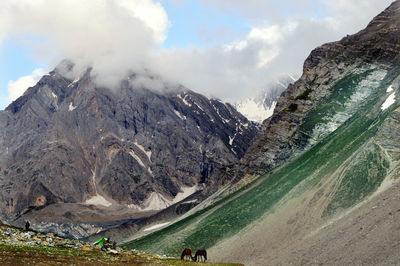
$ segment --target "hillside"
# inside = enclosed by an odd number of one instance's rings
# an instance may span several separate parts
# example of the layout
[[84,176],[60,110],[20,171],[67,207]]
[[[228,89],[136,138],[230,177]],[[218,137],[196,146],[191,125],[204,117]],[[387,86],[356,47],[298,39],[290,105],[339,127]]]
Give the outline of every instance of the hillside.
[[176,254],[181,245],[208,248],[216,258],[224,260],[235,259],[247,265],[274,264],[392,264],[400,261],[399,242],[400,238],[398,187],[400,172],[400,141],[399,128],[400,110],[397,98],[400,91],[399,47],[400,41],[400,1],[396,1],[360,32],[336,42],[323,45],[315,49],[306,60],[302,77],[282,94],[272,117],[264,122],[263,131],[236,168],[236,180],[255,180],[224,199],[218,198],[198,212],[164,229],[131,242],[127,246],[163,254]]

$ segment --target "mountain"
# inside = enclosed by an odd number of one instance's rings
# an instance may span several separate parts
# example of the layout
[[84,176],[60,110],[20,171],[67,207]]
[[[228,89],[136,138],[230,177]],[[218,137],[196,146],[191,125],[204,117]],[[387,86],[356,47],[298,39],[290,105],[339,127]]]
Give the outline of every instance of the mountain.
[[[397,19],[398,12],[391,7],[375,18],[365,29],[354,35],[345,37],[341,41],[325,44],[315,49],[305,61],[301,78],[294,84],[289,86],[281,96],[275,108],[273,117],[265,123],[265,128],[258,139],[248,151],[240,166],[241,171],[240,176],[244,173],[251,174],[261,174],[280,164],[295,154],[308,149],[327,135],[332,132],[352,116],[373,91],[370,90],[370,83],[377,83],[391,72],[395,71],[395,67],[398,59],[399,37],[397,33],[399,23]],[[351,86],[346,84],[349,80],[355,84],[361,83],[356,91]],[[336,112],[341,108],[343,112]]]
[[305,62],[302,76],[279,97],[273,116],[263,122],[263,130],[241,160],[238,166],[230,172],[240,184],[240,189],[223,190],[191,211],[184,219],[145,236],[126,243],[128,247],[165,254],[176,255],[185,247],[208,249],[210,258],[220,261],[236,261],[250,265],[287,265],[291,264],[322,265],[387,265],[400,263],[400,254],[398,244],[400,240],[399,212],[400,158],[400,106],[398,98],[400,90],[400,1],[396,1],[372,20],[364,30],[336,42],[325,44],[313,50]]
[[257,97],[251,98],[247,98],[235,103],[234,105],[236,109],[251,121],[256,122],[260,124],[266,119],[272,116],[275,107],[278,99],[282,92],[286,89],[288,85],[296,80],[295,75],[291,74],[286,74],[280,76],[276,82],[271,84],[261,93]]
[[[53,231],[67,236],[82,237],[122,221],[135,219],[155,213],[182,200],[193,193],[204,195],[211,193],[228,181],[222,178],[220,173],[237,163],[258,133],[258,128],[229,105],[215,99],[210,99],[179,86],[169,87],[156,77],[131,74],[129,78],[121,82],[121,89],[113,90],[97,86],[90,74],[90,69],[74,80],[65,77],[73,72],[73,65],[65,60],[57,69],[42,77],[40,81],[0,113],[0,192],[1,220],[19,225],[29,218],[33,228]],[[146,89],[138,80],[147,80],[149,84],[157,82],[166,87],[160,91]]]

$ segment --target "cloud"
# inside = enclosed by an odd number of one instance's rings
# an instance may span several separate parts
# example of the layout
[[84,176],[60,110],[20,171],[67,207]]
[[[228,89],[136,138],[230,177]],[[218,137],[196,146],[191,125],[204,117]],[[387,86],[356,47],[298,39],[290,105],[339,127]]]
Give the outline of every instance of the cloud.
[[44,69],[35,69],[31,75],[24,76],[20,78],[15,81],[10,80],[8,83],[8,101],[11,102],[15,100],[19,97],[22,96],[25,91],[30,87],[34,86],[46,72]]
[[[160,1],[153,0],[17,0],[0,0],[0,41],[5,38],[21,38],[35,49],[35,54],[47,59],[55,64],[66,57],[76,63],[75,76],[89,66],[93,66],[93,72],[99,84],[112,88],[131,71],[142,73],[147,69],[156,76],[162,77],[165,82],[146,77],[138,78],[132,83],[138,86],[150,86],[159,91],[167,84],[180,83],[198,92],[225,100],[233,101],[246,97],[257,95],[270,82],[283,73],[301,73],[304,60],[314,48],[324,43],[341,39],[345,35],[361,30],[371,19],[389,5],[392,0],[371,0],[367,1],[353,0],[250,0],[246,1],[232,0],[201,0],[205,7],[234,16],[244,17],[248,22],[251,29],[247,34],[241,35],[241,39],[233,39],[225,43],[200,48],[193,45],[186,48],[160,48],[167,37],[167,33],[170,26],[168,16]],[[174,0],[179,5],[189,0]],[[193,32],[202,32],[194,28]]]
[[[253,28],[244,40],[234,42],[228,45],[215,46],[207,49],[200,49],[195,47],[164,49],[152,58],[152,64],[150,68],[165,79],[174,81],[178,81],[185,86],[207,95],[210,96],[233,101],[237,99],[257,94],[269,81],[272,75],[268,75],[268,70],[272,62],[274,62],[281,52],[280,44],[296,31],[297,26],[295,22],[290,22],[283,25],[274,25],[270,27],[260,28]],[[284,70],[290,72],[290,68]],[[275,71],[274,74],[280,74]]]
[[[252,15],[253,23],[250,31],[245,38],[223,45],[216,45],[209,48],[201,49],[196,47],[167,49],[161,50],[153,60],[153,64],[150,69],[155,70],[160,75],[180,82],[184,85],[204,94],[230,101],[235,101],[242,98],[256,95],[268,85],[283,73],[301,74],[304,61],[312,50],[323,43],[339,40],[346,35],[355,33],[365,27],[370,20],[390,4],[391,0],[352,1],[346,0],[321,0],[317,1],[305,0],[260,1],[254,0],[245,1],[233,0],[203,0],[204,4],[210,8],[216,8],[222,12],[239,14],[245,17]],[[310,17],[310,10],[314,10],[314,16]],[[274,13],[280,16],[267,16]],[[281,11],[282,7],[288,10]]]
[[63,59],[70,59],[76,64],[77,74],[89,66],[93,66],[93,74],[97,76],[97,81],[105,86],[112,87],[116,85],[122,77],[132,70],[142,69],[148,61],[147,57],[166,39],[166,31],[169,24],[167,15],[161,4],[150,0],[113,0],[34,0],[1,0],[0,5],[0,19],[6,26],[0,26],[1,38],[21,38],[27,43],[35,48],[34,53],[56,64]]

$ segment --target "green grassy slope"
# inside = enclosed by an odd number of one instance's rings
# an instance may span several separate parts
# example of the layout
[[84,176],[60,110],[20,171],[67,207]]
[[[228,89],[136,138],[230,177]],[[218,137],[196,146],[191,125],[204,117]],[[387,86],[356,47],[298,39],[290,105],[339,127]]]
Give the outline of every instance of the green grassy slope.
[[[379,108],[387,96],[386,89],[393,80],[395,75],[389,73],[379,84],[374,86],[366,99],[353,110],[349,119],[333,132],[326,136],[310,149],[301,155],[260,178],[254,185],[243,189],[237,196],[225,199],[208,208],[164,229],[137,240],[130,242],[125,246],[151,252],[177,256],[184,247],[199,248],[208,248],[225,238],[232,236],[268,212],[281,200],[301,184],[301,190],[306,190],[318,183],[321,179],[327,177],[344,164],[347,159],[358,152],[357,161],[346,169],[343,179],[325,213],[326,216],[334,214],[336,210],[352,206],[376,190],[386,175],[389,164],[379,151],[379,147],[366,144],[377,132],[395,106],[383,111]],[[333,90],[342,88],[343,95],[339,93],[340,97],[331,93],[331,98],[318,108],[311,112],[304,127],[311,133],[313,123],[324,122],[324,116],[331,115],[339,111],[344,111],[345,105],[342,100],[350,97],[352,90],[370,73],[362,73],[358,75],[351,74],[338,82],[333,86]]]

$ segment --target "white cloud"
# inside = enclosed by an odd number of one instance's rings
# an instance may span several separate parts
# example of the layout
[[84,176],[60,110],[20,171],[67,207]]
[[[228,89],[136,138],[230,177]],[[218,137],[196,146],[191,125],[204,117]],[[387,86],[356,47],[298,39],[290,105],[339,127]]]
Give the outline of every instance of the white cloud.
[[93,66],[93,72],[97,77],[97,81],[103,85],[111,87],[115,86],[128,71],[142,69],[148,61],[148,57],[158,45],[162,43],[165,38],[168,25],[168,17],[162,5],[151,0],[84,0],[20,0],[16,1],[10,0],[0,0],[0,18],[7,23],[7,27],[0,28],[3,36],[18,38],[22,36],[30,47],[35,47],[35,54],[51,60],[55,64],[66,58],[76,62],[78,73],[89,66]]
[[30,87],[34,86],[40,79],[45,73],[45,69],[35,69],[31,75],[24,76],[20,78],[15,81],[10,80],[8,83],[8,101],[11,102],[15,100],[19,97],[22,96],[25,91]]
[[[243,1],[235,0],[203,0],[204,4],[210,8],[216,8],[223,12],[242,15],[247,18],[251,16],[253,25],[247,36],[241,40],[237,40],[227,44],[203,49],[192,47],[187,48],[163,49],[155,58],[151,69],[156,71],[161,75],[180,82],[189,87],[207,95],[233,101],[246,97],[255,96],[269,83],[282,73],[292,73],[301,74],[303,64],[311,50],[324,43],[339,40],[346,35],[355,33],[365,27],[370,20],[390,4],[392,0],[373,0],[367,1],[351,0],[318,0],[301,0],[260,1],[256,0]],[[316,11],[313,16],[309,17],[311,11]],[[274,12],[280,14],[275,16]]]
[[[167,80],[178,81],[187,87],[191,88],[206,95],[232,101],[238,99],[252,95],[256,95],[271,79],[275,79],[273,75],[281,74],[274,70],[270,70],[270,66],[277,58],[281,52],[281,47],[290,36],[296,32],[297,24],[296,22],[291,21],[282,25],[275,25],[263,28],[259,27],[253,28],[245,39],[228,45],[217,46],[206,49],[200,49],[195,47],[185,48],[163,49],[157,55],[153,57],[151,69]],[[286,69],[284,71],[293,72],[293,67]],[[278,71],[283,71],[281,67]]]
[[[39,36],[44,39],[35,42],[28,38],[29,46],[36,47],[35,53],[51,59],[54,64],[67,57],[77,64],[77,74],[90,65],[94,67],[93,72],[97,77],[96,82],[112,88],[131,70],[144,74],[143,68],[164,78],[168,83],[180,83],[198,92],[227,100],[234,100],[255,95],[277,76],[282,73],[301,73],[303,62],[312,50],[317,46],[327,42],[338,40],[361,29],[376,15],[389,5],[392,0],[371,0],[367,1],[353,0],[247,0],[201,0],[207,7],[227,13],[244,17],[250,23],[251,29],[245,37],[223,44],[201,49],[197,47],[159,49],[166,37],[169,24],[168,16],[161,3],[154,0],[17,0],[0,0],[0,39],[30,35]],[[136,85],[147,85],[159,90],[165,84],[153,79],[145,78],[136,80]],[[174,0],[180,3],[188,0]]]

